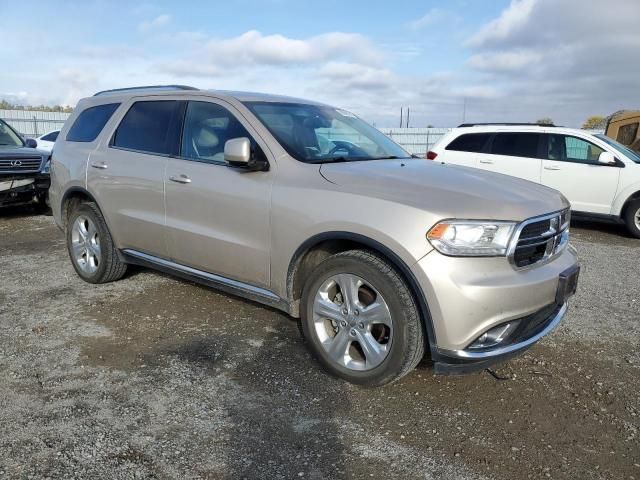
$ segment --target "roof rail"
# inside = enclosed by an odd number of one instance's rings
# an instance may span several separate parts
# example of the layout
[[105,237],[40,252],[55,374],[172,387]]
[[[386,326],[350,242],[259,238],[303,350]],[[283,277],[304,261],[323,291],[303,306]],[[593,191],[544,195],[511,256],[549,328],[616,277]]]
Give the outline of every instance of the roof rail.
[[511,123],[503,122],[499,123],[490,122],[486,123],[465,123],[458,125],[458,128],[466,127],[479,126],[530,126],[551,127],[555,127],[556,125],[552,123]]
[[92,96],[100,96],[105,94],[114,93],[123,93],[131,91],[146,90],[154,91],[157,90],[198,90],[197,88],[189,86],[183,85],[153,85],[151,86],[142,86],[111,89],[97,92]]

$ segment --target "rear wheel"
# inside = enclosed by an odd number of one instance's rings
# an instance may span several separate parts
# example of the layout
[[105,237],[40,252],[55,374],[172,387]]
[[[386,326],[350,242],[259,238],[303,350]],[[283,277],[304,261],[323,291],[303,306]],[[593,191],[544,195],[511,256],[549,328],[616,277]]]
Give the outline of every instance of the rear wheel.
[[315,355],[330,373],[354,383],[371,386],[383,385],[398,379],[412,370],[423,357],[425,342],[419,314],[412,295],[404,281],[386,260],[370,252],[358,250],[352,250],[334,255],[325,260],[311,273],[303,291],[301,310],[301,324],[303,333]]
[[625,210],[624,220],[628,229],[632,235],[640,239],[640,198],[639,200],[635,200],[630,203]]
[[126,263],[122,262],[119,258],[105,221],[100,211],[94,203],[81,203],[72,212],[69,217],[67,232],[67,246],[70,257],[75,270],[82,279],[90,283],[106,283],[120,279],[125,274],[127,267]]

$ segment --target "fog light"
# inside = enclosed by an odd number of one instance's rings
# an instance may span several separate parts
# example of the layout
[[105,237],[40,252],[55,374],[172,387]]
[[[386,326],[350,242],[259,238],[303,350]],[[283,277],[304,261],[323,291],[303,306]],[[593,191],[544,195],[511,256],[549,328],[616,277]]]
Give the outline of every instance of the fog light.
[[516,328],[520,321],[512,321],[514,322],[505,323],[497,326],[485,332],[472,343],[468,348],[471,349],[482,349],[496,346],[504,342]]

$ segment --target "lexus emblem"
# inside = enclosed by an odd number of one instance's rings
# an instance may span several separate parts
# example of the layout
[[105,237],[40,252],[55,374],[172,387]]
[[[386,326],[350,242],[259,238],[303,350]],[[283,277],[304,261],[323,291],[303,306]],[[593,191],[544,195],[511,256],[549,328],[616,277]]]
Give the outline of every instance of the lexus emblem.
[[22,166],[22,162],[19,160],[15,160],[11,162],[11,166],[14,167],[18,167]]

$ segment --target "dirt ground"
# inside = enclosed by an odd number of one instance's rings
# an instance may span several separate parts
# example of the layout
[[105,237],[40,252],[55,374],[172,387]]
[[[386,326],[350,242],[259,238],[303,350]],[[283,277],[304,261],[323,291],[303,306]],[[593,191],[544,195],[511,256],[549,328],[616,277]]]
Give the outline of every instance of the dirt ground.
[[0,478],[261,478],[381,478],[498,478],[640,479],[640,241],[629,238],[621,226],[574,221],[571,232],[583,266],[579,291],[562,326],[525,354],[495,369],[498,379],[487,372],[461,377],[436,377],[426,362],[399,382],[380,389],[362,389],[327,376],[304,348],[294,321],[278,311],[144,269],[135,269],[122,281],[98,287],[81,282],[71,267],[61,233],[50,218],[24,210],[0,211]]

